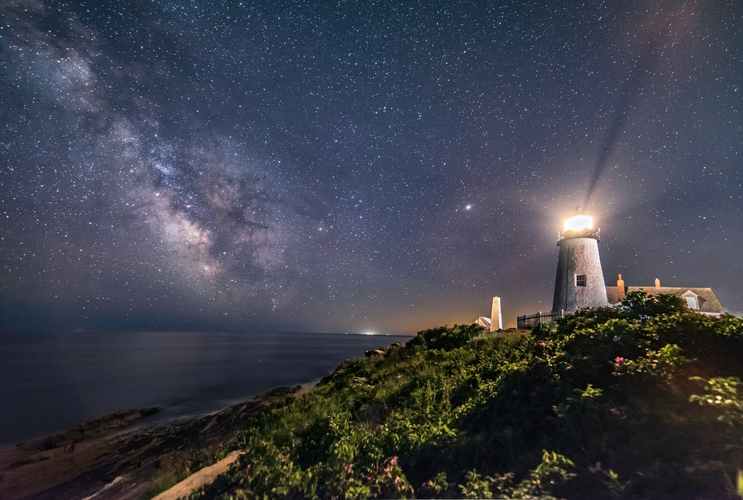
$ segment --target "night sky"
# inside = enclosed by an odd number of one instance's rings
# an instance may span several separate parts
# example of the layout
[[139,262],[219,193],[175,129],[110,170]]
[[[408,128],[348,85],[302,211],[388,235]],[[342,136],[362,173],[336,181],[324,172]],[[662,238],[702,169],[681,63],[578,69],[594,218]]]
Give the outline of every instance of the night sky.
[[601,252],[607,281],[621,271],[629,285],[650,284],[657,275],[669,286],[714,286],[727,309],[743,311],[743,1],[434,2],[374,1],[87,1],[2,0],[0,10],[0,330],[13,331],[156,329],[351,331],[410,332],[426,326],[467,321],[488,313],[491,295],[502,295],[506,317],[550,309],[561,219],[582,206],[595,215],[602,230]]

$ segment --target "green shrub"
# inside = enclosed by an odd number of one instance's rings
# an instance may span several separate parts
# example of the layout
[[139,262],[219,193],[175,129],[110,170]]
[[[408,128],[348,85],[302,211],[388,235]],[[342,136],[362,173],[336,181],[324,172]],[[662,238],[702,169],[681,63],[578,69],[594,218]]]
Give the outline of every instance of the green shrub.
[[387,350],[384,355],[345,362],[310,393],[269,409],[250,421],[229,447],[245,450],[238,464],[200,494],[205,497],[224,496],[307,498],[427,497],[588,498],[735,498],[742,459],[743,401],[739,394],[743,368],[743,320],[729,316],[717,319],[696,314],[674,299],[632,293],[619,308],[580,312],[526,334],[490,336],[474,325],[426,330],[404,345]]
[[415,338],[408,342],[408,347],[422,347],[428,349],[440,349],[451,350],[465,345],[474,338],[484,333],[484,329],[474,324],[472,325],[458,325],[451,328],[441,327],[420,332]]

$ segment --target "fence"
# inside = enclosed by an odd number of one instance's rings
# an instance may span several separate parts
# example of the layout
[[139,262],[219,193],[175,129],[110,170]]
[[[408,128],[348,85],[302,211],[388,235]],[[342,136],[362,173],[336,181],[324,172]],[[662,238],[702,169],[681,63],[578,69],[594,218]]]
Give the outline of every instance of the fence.
[[565,316],[565,312],[561,310],[562,311],[545,313],[540,312],[530,315],[517,316],[517,327],[520,329],[529,329],[539,325],[552,322]]

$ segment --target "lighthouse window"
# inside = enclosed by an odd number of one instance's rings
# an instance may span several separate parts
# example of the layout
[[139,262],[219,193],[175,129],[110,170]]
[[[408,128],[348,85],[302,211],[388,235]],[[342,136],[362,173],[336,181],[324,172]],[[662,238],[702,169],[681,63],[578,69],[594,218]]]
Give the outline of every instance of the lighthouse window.
[[586,287],[587,285],[587,275],[576,275],[576,286],[579,287]]

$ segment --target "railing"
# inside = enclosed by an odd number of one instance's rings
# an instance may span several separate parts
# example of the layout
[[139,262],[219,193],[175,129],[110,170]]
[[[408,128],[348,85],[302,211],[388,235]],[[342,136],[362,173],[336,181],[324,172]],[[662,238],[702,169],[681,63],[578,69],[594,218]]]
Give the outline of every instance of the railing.
[[520,329],[529,329],[543,324],[550,323],[567,315],[563,310],[558,312],[551,312],[547,313],[539,312],[529,315],[517,316],[517,327]]

